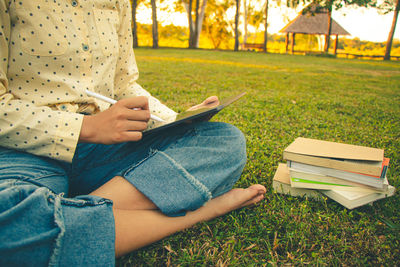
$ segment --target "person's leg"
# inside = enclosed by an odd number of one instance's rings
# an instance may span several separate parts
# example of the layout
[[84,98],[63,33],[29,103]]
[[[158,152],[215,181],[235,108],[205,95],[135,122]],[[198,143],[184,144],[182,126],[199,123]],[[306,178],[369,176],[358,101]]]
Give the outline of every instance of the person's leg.
[[46,187],[56,194],[67,193],[69,187],[68,178],[65,169],[54,160],[48,158],[40,157],[31,154],[0,147],[0,180],[13,179],[25,181],[40,186]]
[[68,177],[59,162],[49,159],[0,147],[0,266],[113,266],[115,261],[115,231],[112,205],[111,201],[92,196],[85,196],[72,199],[67,197],[68,187]]
[[246,189],[234,189],[209,201],[205,205],[194,211],[187,212],[185,216],[173,217],[169,217],[156,210],[128,210],[114,209],[115,229],[115,248],[116,258],[134,250],[150,244],[181,230],[188,228],[199,222],[206,221],[225,214],[233,210],[257,203],[262,200],[266,191],[264,186],[260,185],[253,185]]
[[[223,123],[198,123],[190,125],[186,125],[160,135],[147,136],[141,141],[109,146],[81,144],[78,148],[74,159],[71,183],[72,195],[87,194],[91,193],[95,195],[99,193],[104,197],[108,191],[115,192],[114,187],[130,192],[130,196],[116,202],[117,208],[130,209],[136,209],[140,208],[153,209],[156,205],[162,212],[173,216],[182,215],[188,210],[195,210],[201,206],[207,201],[230,190],[240,176],[246,160],[245,141],[242,133],[233,126]],[[128,184],[121,186],[114,182],[119,179],[118,175],[125,178],[133,187]],[[120,195],[108,198],[115,199]]]
[[[185,216],[175,217],[169,217],[157,210],[153,210],[157,206],[133,185],[122,177],[117,176],[93,192],[91,194],[113,200],[114,206],[114,210],[116,241],[115,245],[117,257],[136,249],[152,243],[176,232],[192,226],[198,222],[208,220],[224,214],[235,209],[256,203],[263,199],[266,190],[264,186],[260,185],[254,185],[246,189],[239,188],[230,190],[237,177],[233,178],[228,185],[222,183],[222,186],[217,186],[214,192],[219,195],[193,211],[187,212]],[[172,146],[167,147],[163,152],[176,149],[180,151],[184,157],[192,158],[187,166],[206,162],[201,158],[197,161],[193,157],[198,147],[203,151],[210,150],[216,150],[217,153],[222,150],[222,160],[227,157],[238,158],[241,162],[243,156],[241,149],[235,151],[228,143],[234,143],[238,140],[235,136],[235,130],[232,137],[231,129],[227,128],[224,135],[217,133],[207,134],[207,129],[201,133],[213,139],[222,140],[217,135],[224,136],[222,139],[227,139],[219,145],[227,145],[228,149],[224,151],[217,146],[211,143],[207,144],[206,140],[201,141],[202,137],[198,138],[194,135],[195,138],[190,138],[195,144],[190,142],[183,144],[176,143]],[[155,175],[150,175],[142,176],[150,179],[159,178],[162,184],[162,179],[174,180],[175,177],[169,172],[163,173],[161,171],[159,176]],[[206,168],[213,164],[212,160],[218,161],[217,157],[207,157],[208,165],[201,166],[205,171],[218,176],[219,170],[215,171]],[[158,192],[165,189],[165,194],[174,194],[160,184],[152,183],[148,189]],[[150,170],[154,169],[163,170],[163,163],[157,164],[155,162],[153,166],[146,165]],[[237,170],[238,166],[230,167],[229,160],[226,169]],[[220,177],[215,177],[216,182],[221,184]],[[135,177],[140,177],[141,172],[135,172]],[[141,162],[142,163],[152,158],[150,157]],[[134,169],[142,164],[137,164]],[[209,156],[203,153],[203,157]],[[181,194],[185,195],[184,190]],[[238,154],[233,153],[240,151]],[[165,176],[169,174],[172,176]]]
[[[114,209],[125,210],[156,210],[158,209],[156,205],[142,193],[138,190],[124,178],[119,176],[116,176],[108,182],[102,186],[89,194],[103,198],[112,200]],[[260,189],[260,193],[265,192],[265,187],[261,185],[253,185]],[[250,200],[249,204],[251,204],[253,200]],[[242,191],[244,189],[238,188]],[[232,189],[236,191],[236,189]]]
[[189,126],[184,134],[165,147],[152,149],[147,158],[129,169],[121,175],[126,179],[138,190],[148,198],[165,214],[172,216],[179,216],[184,215],[186,211],[198,209],[206,202],[231,190],[241,174],[246,161],[246,149],[244,136],[239,130],[231,125],[223,123],[199,123]]
[[120,176],[116,176],[105,184],[89,194],[112,200],[114,209],[137,210],[153,210],[157,209],[157,206],[131,184],[127,180]]

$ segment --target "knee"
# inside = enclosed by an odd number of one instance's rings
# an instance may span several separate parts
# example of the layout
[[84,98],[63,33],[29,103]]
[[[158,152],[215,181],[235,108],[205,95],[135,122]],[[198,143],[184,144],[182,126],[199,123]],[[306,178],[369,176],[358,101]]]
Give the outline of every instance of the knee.
[[223,139],[225,140],[225,146],[231,156],[242,162],[246,162],[246,139],[243,133],[236,127],[230,124],[225,123],[221,123],[221,127],[223,128],[222,134],[221,134]]
[[218,151],[215,155],[214,161],[219,163],[221,167],[229,171],[229,175],[227,177],[231,176],[231,178],[237,179],[240,175],[245,165],[247,160],[246,145],[246,139],[243,133],[236,127],[230,124],[226,123],[217,122],[217,123],[212,122],[209,129],[212,133],[212,138],[208,139],[211,143],[207,145],[213,151]]

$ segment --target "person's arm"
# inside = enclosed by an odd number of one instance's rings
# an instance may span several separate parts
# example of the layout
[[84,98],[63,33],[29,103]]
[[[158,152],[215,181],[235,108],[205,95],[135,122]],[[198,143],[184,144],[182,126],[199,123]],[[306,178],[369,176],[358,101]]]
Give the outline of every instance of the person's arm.
[[[115,79],[115,98],[118,100],[138,96],[144,96],[148,98],[149,104],[149,109],[151,113],[165,120],[169,119],[172,117],[176,116],[176,112],[169,108],[154,97],[150,95],[150,93],[143,89],[137,82],[139,75],[133,49],[132,40],[130,3],[128,0],[120,1],[120,11],[119,15],[120,21],[120,26],[118,31],[119,45],[120,43],[119,56],[117,63]],[[150,119],[149,123],[150,128],[155,122]]]
[[9,44],[12,31],[9,13],[9,1],[0,1],[0,145],[8,148],[25,151],[34,154],[53,158],[65,161],[71,161],[78,141],[83,115],[69,113],[51,110],[49,107],[40,107],[29,101],[17,98],[12,94],[14,88],[10,88],[7,70],[9,62]]
[[[135,97],[124,99],[119,101],[108,109],[95,115],[84,116],[80,135],[79,142],[97,143],[106,144],[112,144],[131,141],[139,141],[142,137],[142,131],[147,128],[147,123],[150,117],[150,113],[148,109],[148,102],[146,97]],[[134,110],[135,107],[139,110]]]

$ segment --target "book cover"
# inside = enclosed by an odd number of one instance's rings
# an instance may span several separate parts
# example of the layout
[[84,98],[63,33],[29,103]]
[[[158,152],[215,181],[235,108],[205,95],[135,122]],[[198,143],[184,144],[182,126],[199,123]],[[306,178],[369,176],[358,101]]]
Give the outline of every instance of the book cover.
[[384,158],[384,150],[380,149],[354,145],[340,143],[306,138],[299,137],[286,148],[283,153],[283,158],[286,160],[290,160],[308,164],[349,171],[359,172],[365,174],[378,176],[381,175],[383,166],[382,165]]
[[357,192],[337,190],[332,190],[320,191],[325,195],[335,201],[339,203],[345,207],[349,209],[353,209],[374,202],[374,201],[389,197],[394,195],[395,191],[394,187],[389,185],[388,191],[385,193],[379,193]]
[[305,197],[305,196],[316,199],[321,199],[321,195],[318,191],[309,189],[299,188],[295,188],[291,187],[290,182],[290,177],[289,170],[286,164],[283,163],[279,163],[277,170],[275,173],[272,184],[275,191],[278,193],[290,195],[298,197]]

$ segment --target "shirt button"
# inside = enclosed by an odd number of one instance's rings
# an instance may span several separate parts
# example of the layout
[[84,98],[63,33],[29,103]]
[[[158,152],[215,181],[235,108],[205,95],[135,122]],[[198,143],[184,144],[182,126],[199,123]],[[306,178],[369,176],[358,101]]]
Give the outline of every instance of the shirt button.
[[74,0],[74,1],[71,2],[71,5],[74,7],[78,6],[78,2]]
[[82,44],[82,48],[84,51],[88,51],[89,50],[89,46],[86,44]]

